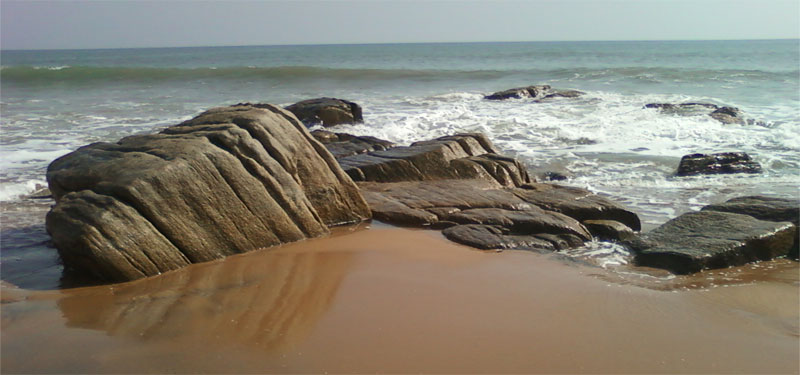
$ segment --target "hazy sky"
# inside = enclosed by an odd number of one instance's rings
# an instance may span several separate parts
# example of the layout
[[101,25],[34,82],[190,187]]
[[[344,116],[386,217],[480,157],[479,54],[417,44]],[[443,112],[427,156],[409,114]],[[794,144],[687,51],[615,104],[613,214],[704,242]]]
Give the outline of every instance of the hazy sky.
[[0,0],[0,47],[4,49],[100,48],[131,47],[297,44],[423,42],[498,41],[627,40],[761,39],[800,37],[800,0],[604,0],[456,1],[92,1],[32,1]]

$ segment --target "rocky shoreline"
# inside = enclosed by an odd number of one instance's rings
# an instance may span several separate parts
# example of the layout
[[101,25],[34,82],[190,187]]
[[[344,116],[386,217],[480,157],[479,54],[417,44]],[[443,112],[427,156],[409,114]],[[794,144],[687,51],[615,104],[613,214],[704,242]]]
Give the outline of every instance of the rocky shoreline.
[[[46,176],[56,203],[47,217],[47,229],[66,267],[109,281],[125,281],[159,274],[183,266],[284,243],[325,235],[332,226],[374,219],[392,224],[437,229],[452,241],[481,249],[555,251],[583,246],[587,240],[618,241],[634,251],[636,264],[684,274],[788,255],[797,259],[798,202],[760,197],[739,198],[695,213],[685,214],[644,235],[637,214],[617,203],[584,189],[536,181],[519,160],[502,155],[484,133],[455,134],[402,147],[373,137],[306,129],[314,125],[331,126],[362,121],[361,106],[348,100],[323,98],[304,101],[283,109],[272,105],[246,103],[208,110],[195,118],[151,135],[125,137],[117,143],[94,143],[53,161]],[[679,167],[677,175],[719,173],[760,172],[760,167],[745,154],[733,162],[723,156],[686,155],[694,169]],[[546,85],[523,87],[487,95],[485,99],[567,100],[583,94],[576,90],[556,90]],[[663,110],[675,107],[652,106]]]

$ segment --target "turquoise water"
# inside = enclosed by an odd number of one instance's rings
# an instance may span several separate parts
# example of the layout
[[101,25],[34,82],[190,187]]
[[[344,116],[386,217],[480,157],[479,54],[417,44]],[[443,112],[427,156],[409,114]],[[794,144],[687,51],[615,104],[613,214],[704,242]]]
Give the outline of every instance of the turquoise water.
[[[800,180],[800,40],[769,40],[761,41],[479,43],[231,47],[38,51],[2,51],[0,75],[0,202],[7,206],[22,205],[20,197],[44,183],[45,168],[53,159],[92,141],[114,141],[126,135],[154,131],[189,118],[210,107],[250,101],[287,105],[300,100],[324,96],[345,98],[363,105],[365,124],[338,127],[334,130],[375,136],[403,144],[462,131],[483,131],[504,151],[520,158],[534,171],[565,169],[575,174],[566,184],[588,188],[624,203],[642,215],[646,227],[653,227],[681,213],[735,196],[750,194],[797,197]],[[764,167],[765,174],[679,178],[672,177],[681,156],[692,152],[746,151]],[[646,103],[699,101],[739,107],[753,123],[749,125],[723,125],[705,115],[677,116],[642,108]],[[539,103],[522,100],[492,102],[481,99],[487,93],[530,84],[549,84],[556,88],[581,90],[587,93],[583,98]],[[41,219],[23,214],[3,217],[3,228]],[[5,239],[2,247],[13,246]]]

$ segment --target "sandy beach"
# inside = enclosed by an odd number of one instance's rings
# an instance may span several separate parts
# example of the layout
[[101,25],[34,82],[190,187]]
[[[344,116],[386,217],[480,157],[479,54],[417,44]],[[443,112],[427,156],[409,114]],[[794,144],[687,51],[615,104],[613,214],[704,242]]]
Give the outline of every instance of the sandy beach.
[[797,373],[800,369],[800,315],[798,263],[780,260],[674,278],[629,277],[547,254],[518,251],[481,252],[446,241],[438,232],[404,229],[375,224],[337,229],[332,236],[235,256],[128,283],[50,291],[30,291],[2,284],[2,372],[14,373],[470,373]]

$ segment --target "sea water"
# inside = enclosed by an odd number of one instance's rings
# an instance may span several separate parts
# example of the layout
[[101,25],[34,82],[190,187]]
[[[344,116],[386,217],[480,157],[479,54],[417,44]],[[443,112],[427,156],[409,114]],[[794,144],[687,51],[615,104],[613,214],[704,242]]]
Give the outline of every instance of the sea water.
[[[2,51],[0,58],[0,203],[3,207],[2,230],[3,270],[7,275],[14,262],[25,263],[22,249],[33,247],[51,263],[58,257],[47,247],[41,211],[52,202],[34,204],[23,197],[44,184],[47,165],[56,158],[86,144],[100,141],[113,142],[127,135],[153,132],[190,118],[211,107],[246,102],[264,102],[282,105],[323,96],[352,100],[363,106],[364,124],[337,126],[332,131],[374,136],[402,144],[459,132],[484,132],[501,151],[520,159],[533,171],[568,171],[572,177],[559,183],[585,188],[624,204],[640,215],[647,230],[680,214],[736,196],[757,194],[797,199],[800,182],[800,40],[767,40],[757,41],[560,42],[274,46],[34,51]],[[674,177],[674,173],[683,154],[744,151],[763,166],[763,174]],[[752,123],[745,125],[725,125],[702,113],[678,115],[643,108],[646,103],[700,102],[738,107]],[[548,84],[555,88],[580,90],[587,94],[577,99],[561,99],[539,103],[526,99],[489,101],[482,98],[491,92],[534,84]],[[605,257],[600,264],[625,263],[625,250],[593,243],[580,254]]]

